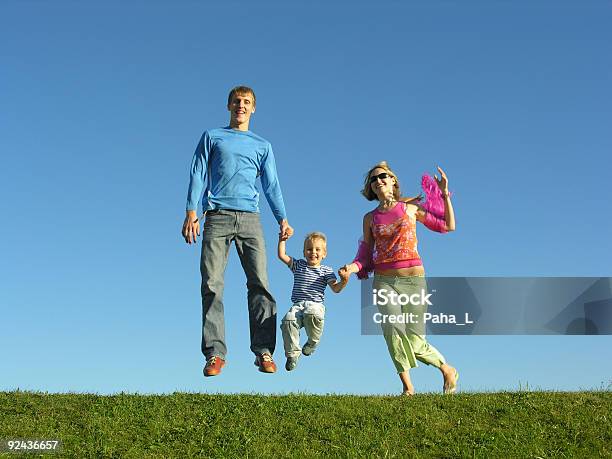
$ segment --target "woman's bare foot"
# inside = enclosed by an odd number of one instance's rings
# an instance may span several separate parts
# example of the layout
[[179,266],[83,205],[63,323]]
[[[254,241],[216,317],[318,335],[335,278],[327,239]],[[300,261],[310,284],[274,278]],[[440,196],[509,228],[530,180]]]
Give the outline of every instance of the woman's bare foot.
[[399,376],[402,382],[403,388],[403,390],[402,395],[409,396],[411,396],[415,394],[415,390],[410,378],[408,370],[400,373],[399,372]]
[[443,389],[444,394],[451,394],[456,392],[458,376],[459,376],[457,370],[453,367],[447,364],[444,364],[439,368],[443,375],[444,380]]

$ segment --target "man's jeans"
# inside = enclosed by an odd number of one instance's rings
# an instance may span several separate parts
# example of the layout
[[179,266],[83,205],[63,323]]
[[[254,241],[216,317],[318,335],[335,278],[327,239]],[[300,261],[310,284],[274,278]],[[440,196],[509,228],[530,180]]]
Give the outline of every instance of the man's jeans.
[[202,352],[208,360],[215,355],[225,360],[227,350],[225,340],[224,308],[222,300],[224,285],[224,276],[230,245],[233,240],[247,279],[251,351],[256,354],[274,353],[276,338],[276,303],[269,290],[267,274],[266,258],[264,238],[258,213],[228,210],[207,211],[203,231],[201,261],[200,267],[202,279],[201,287],[203,320],[202,331]]

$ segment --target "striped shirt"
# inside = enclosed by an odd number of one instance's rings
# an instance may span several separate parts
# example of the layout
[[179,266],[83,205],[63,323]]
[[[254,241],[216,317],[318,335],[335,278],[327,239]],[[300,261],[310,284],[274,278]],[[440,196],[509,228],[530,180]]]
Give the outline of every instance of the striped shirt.
[[290,268],[294,275],[294,282],[291,299],[294,304],[300,301],[311,301],[323,304],[325,288],[330,281],[336,281],[337,277],[331,267],[323,265],[316,267],[309,266],[305,260],[292,258]]

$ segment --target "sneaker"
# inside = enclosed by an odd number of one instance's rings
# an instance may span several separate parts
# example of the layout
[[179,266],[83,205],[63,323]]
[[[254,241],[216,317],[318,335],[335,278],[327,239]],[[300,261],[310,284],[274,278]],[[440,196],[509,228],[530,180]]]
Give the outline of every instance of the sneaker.
[[217,356],[212,356],[207,362],[205,367],[203,371],[205,377],[215,376],[221,373],[221,371],[225,364],[225,360]]
[[270,373],[276,373],[276,366],[271,356],[268,352],[263,354],[257,355],[254,364],[259,367],[259,372]]
[[297,357],[287,357],[285,368],[287,371],[291,371],[296,368],[298,361],[299,356]]
[[306,356],[310,356],[315,350],[315,346],[312,345],[307,342],[306,343],[302,349],[302,354]]

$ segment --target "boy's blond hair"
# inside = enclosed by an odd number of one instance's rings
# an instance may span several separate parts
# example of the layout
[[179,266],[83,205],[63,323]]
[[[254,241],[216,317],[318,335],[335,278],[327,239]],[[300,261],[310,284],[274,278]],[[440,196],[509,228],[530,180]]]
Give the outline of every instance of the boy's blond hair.
[[313,241],[316,239],[322,240],[325,245],[325,250],[327,243],[327,239],[324,233],[315,231],[310,233],[306,235],[304,242],[304,250],[306,250],[306,246],[309,241]]

